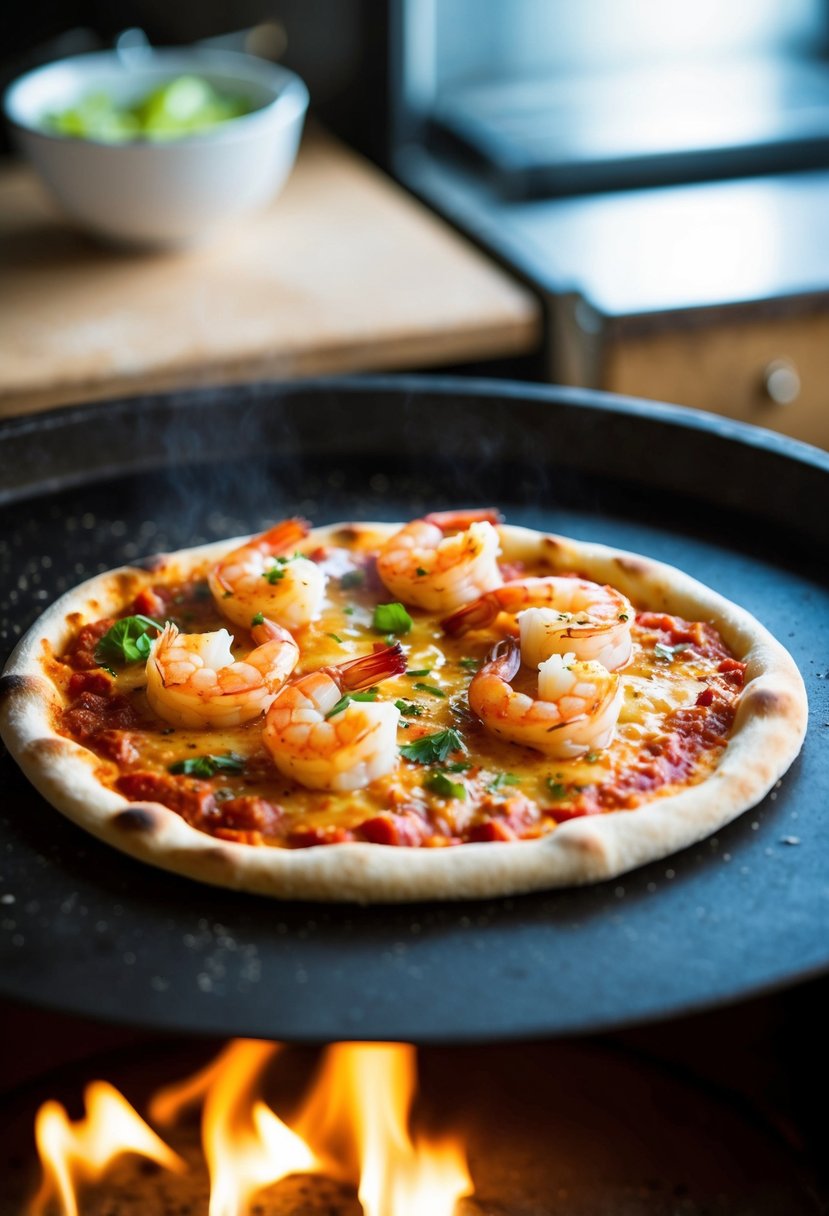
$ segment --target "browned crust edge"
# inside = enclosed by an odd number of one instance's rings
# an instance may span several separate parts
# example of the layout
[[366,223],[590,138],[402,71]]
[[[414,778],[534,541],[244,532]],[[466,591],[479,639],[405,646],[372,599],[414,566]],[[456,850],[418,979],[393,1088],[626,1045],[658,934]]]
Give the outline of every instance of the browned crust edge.
[[[357,842],[293,851],[218,841],[192,828],[171,810],[156,803],[131,803],[96,780],[97,756],[51,730],[51,709],[59,695],[41,669],[44,641],[58,653],[71,635],[70,614],[89,620],[119,609],[137,573],[129,568],[102,574],[71,591],[49,608],[17,646],[0,681],[0,735],[30,780],[48,801],[79,826],[132,857],[200,881],[284,899],[400,903],[418,900],[486,898],[610,879],[698,842],[758,803],[784,774],[801,748],[807,725],[807,700],[802,678],[791,656],[753,616],[682,572],[639,555],[505,525],[500,530],[505,559],[545,559],[552,571],[576,569],[601,582],[609,582],[647,608],[714,623],[735,655],[747,664],[747,683],[740,698],[733,733],[720,764],[704,782],[636,809],[569,821],[541,840],[464,845],[444,850],[395,848]],[[219,556],[240,542],[238,538],[170,556],[183,570]],[[320,545],[347,523],[313,531],[309,541]],[[396,525],[369,525],[391,533]]]

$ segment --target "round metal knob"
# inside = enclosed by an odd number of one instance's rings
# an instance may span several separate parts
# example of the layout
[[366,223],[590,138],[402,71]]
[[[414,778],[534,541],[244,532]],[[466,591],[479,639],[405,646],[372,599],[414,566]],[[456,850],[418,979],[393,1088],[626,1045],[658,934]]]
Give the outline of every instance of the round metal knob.
[[769,363],[763,371],[763,386],[766,394],[771,401],[779,405],[788,405],[793,403],[800,394],[801,382],[796,366],[789,359],[781,358]]

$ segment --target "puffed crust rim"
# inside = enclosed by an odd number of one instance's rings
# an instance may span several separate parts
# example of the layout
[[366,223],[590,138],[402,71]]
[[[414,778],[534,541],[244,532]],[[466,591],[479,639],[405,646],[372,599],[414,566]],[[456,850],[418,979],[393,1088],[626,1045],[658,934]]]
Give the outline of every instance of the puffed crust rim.
[[[80,744],[53,731],[53,709],[62,704],[60,693],[45,673],[41,655],[61,652],[81,623],[118,613],[146,580],[146,567],[125,567],[98,575],[65,594],[47,609],[14,650],[0,682],[0,735],[26,775],[48,802],[84,830],[137,859],[205,883],[283,899],[369,903],[401,903],[425,900],[470,900],[599,882],[668,856],[707,837],[762,800],[786,771],[800,751],[807,725],[807,698],[801,675],[787,650],[749,613],[677,569],[636,554],[514,526],[499,527],[504,559],[534,562],[542,558],[553,572],[573,570],[618,588],[640,608],[713,623],[735,656],[748,665],[732,733],[720,763],[704,781],[635,809],[569,820],[544,837],[528,841],[473,843],[431,850],[349,842],[298,850],[225,842],[192,828],[178,814],[158,803],[131,802],[96,780],[99,758]],[[179,566],[182,574],[239,546],[243,537],[162,556],[166,565]],[[309,544],[326,544],[348,523],[314,529]],[[391,535],[400,524],[357,524]]]

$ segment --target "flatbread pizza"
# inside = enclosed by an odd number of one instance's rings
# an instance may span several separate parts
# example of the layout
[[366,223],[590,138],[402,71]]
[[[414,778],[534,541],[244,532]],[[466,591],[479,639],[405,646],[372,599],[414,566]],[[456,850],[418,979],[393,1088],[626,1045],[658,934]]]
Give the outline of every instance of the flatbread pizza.
[[807,707],[802,678],[787,651],[747,612],[676,568],[604,546],[504,524],[494,510],[441,512],[404,524],[350,522],[312,529],[301,520],[284,520],[264,534],[168,554],[97,576],[56,601],[18,645],[0,682],[0,729],[10,751],[45,799],[82,828],[133,857],[200,881],[287,899],[375,902],[478,898],[601,881],[694,844],[763,799],[796,757],[805,734]]

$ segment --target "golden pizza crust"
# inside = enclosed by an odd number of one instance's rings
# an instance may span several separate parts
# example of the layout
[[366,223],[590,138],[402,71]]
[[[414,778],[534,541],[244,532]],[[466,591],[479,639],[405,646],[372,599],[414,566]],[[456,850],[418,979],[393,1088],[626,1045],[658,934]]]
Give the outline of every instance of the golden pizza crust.
[[[0,683],[0,734],[29,779],[53,806],[99,839],[141,860],[203,882],[286,899],[399,903],[420,900],[485,898],[609,879],[698,842],[759,802],[786,771],[800,750],[806,730],[807,706],[804,684],[791,656],[753,616],[679,570],[637,555],[513,526],[500,527],[504,560],[545,561],[554,571],[576,570],[601,583],[611,583],[642,608],[713,623],[736,658],[746,663],[746,683],[739,700],[733,732],[719,765],[703,782],[634,809],[568,820],[540,839],[509,842],[467,843],[449,848],[404,848],[352,841],[298,850],[232,843],[215,839],[189,826],[178,814],[158,803],[132,803],[97,780],[98,756],[54,731],[50,721],[61,696],[44,673],[43,655],[62,652],[81,624],[121,612],[146,576],[131,567],[103,574],[70,591],[48,609],[15,649]],[[182,573],[219,556],[241,543],[239,538],[167,556]],[[344,524],[313,530],[307,545],[326,544]],[[400,525],[369,524],[389,535]]]

